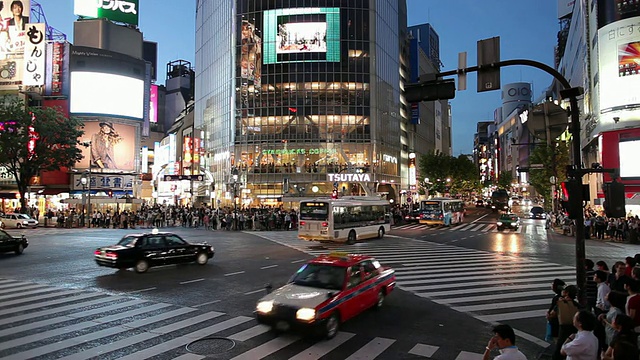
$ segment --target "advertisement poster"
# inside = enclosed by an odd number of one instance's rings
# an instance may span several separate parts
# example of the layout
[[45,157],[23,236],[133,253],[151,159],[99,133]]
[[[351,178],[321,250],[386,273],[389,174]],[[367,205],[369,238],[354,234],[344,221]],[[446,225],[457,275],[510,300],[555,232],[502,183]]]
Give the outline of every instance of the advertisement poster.
[[640,60],[640,16],[611,23],[598,30],[598,42],[599,46],[598,57],[599,62],[600,100],[600,112],[603,113],[632,108],[640,105],[640,93],[637,89],[640,82],[639,64]]
[[326,32],[327,28],[326,21],[318,22],[296,22],[297,16],[278,16],[278,28],[276,48],[276,53],[317,52],[326,52],[327,48],[326,43]]
[[20,1],[4,1],[0,2],[0,90],[15,90],[22,84],[24,68],[24,53],[27,40],[26,36],[28,28],[30,12],[30,0],[22,0]]
[[261,87],[262,46],[262,40],[256,33],[255,25],[245,20],[242,22],[241,39],[241,77],[253,83],[257,87]]
[[45,53],[46,49],[45,34],[45,23],[27,24],[25,51],[24,54],[24,68],[23,85],[30,86],[41,86],[45,84],[45,62],[46,58]]
[[156,85],[151,85],[150,92],[150,100],[149,115],[149,119],[151,123],[157,123],[158,121],[158,86]]
[[103,171],[108,172],[112,172],[116,170],[133,171],[135,169],[136,139],[136,127],[112,122],[110,119],[99,118],[94,121],[85,121],[84,134],[80,142],[90,142],[90,147],[81,147],[84,159],[75,166],[79,168],[89,168],[90,163],[92,171],[98,172]]

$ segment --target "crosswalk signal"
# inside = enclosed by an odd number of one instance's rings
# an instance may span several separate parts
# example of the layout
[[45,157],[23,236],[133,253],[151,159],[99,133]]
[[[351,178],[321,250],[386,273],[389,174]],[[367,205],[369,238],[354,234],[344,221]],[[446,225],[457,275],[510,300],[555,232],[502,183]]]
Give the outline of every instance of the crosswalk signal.
[[626,198],[625,193],[624,184],[615,181],[603,184],[603,188],[605,197],[605,201],[603,205],[605,212],[606,216],[611,218],[612,217],[617,218],[626,216],[625,207],[625,202]]
[[583,189],[582,183],[578,180],[572,179],[561,183],[561,187],[562,193],[561,203],[565,211],[567,212],[570,219],[576,219],[583,210],[582,201],[577,200]]

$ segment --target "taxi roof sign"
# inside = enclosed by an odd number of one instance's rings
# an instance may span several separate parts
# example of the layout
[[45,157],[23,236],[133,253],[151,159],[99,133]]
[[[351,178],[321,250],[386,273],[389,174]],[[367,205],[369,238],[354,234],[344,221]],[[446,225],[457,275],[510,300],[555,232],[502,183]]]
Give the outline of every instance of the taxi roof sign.
[[347,252],[342,252],[336,251],[334,252],[330,252],[328,255],[331,257],[349,257],[349,253]]

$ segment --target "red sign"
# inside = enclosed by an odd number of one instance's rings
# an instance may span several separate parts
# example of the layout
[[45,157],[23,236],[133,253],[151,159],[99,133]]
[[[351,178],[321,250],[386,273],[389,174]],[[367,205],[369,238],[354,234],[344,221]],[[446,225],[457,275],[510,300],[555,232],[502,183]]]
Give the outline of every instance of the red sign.
[[64,43],[53,43],[52,66],[51,95],[60,95],[62,91],[62,79],[63,65],[64,47]]

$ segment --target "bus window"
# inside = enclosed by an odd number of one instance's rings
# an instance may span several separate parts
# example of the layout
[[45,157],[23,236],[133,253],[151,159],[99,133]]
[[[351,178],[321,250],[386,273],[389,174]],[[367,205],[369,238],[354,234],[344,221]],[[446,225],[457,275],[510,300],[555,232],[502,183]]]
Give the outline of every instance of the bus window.
[[300,206],[300,220],[317,220],[324,221],[328,220],[328,214],[329,204],[324,202],[303,202]]

